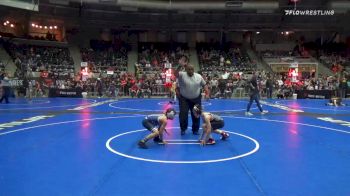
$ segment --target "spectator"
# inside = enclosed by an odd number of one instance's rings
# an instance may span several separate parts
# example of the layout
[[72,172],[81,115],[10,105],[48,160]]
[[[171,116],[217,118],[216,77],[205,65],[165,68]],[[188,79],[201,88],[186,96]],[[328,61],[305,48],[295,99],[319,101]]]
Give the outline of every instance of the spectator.
[[96,88],[98,94],[98,98],[101,98],[103,95],[103,86],[102,82],[100,78],[97,78],[97,80],[95,84],[95,88]]
[[260,98],[258,85],[257,80],[256,74],[253,74],[252,78],[249,83],[250,91],[250,98],[249,102],[247,106],[247,110],[245,114],[249,116],[254,115],[250,112],[250,108],[253,102],[254,101],[255,101],[261,113],[262,114],[266,114],[268,111],[262,109],[262,108],[259,101]]
[[347,94],[348,87],[346,78],[344,76],[343,78],[339,83],[339,96],[342,98],[346,98]]
[[4,99],[7,105],[9,102],[10,90],[11,90],[10,87],[9,78],[8,78],[6,73],[4,73],[3,75],[2,73],[1,79],[2,77],[1,83],[2,91],[2,95],[0,101],[1,104]]
[[273,88],[273,82],[271,78],[271,76],[269,76],[266,81],[266,88],[267,94],[267,98],[270,98],[268,99],[272,98]]

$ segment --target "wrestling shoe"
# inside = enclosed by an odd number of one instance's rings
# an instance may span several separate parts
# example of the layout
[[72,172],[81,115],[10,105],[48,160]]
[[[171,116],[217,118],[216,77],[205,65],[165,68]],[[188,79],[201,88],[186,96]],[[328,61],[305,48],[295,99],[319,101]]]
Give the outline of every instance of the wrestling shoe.
[[214,145],[216,143],[214,139],[213,138],[209,138],[207,142],[206,141],[206,145]]
[[268,111],[266,110],[264,110],[260,113],[263,115],[268,113]]
[[221,140],[226,140],[229,136],[229,134],[225,132],[224,132],[220,135],[222,135]]
[[250,112],[245,112],[245,115],[247,116],[251,116],[254,115]]
[[148,148],[145,141],[141,140],[138,142],[138,146],[141,148],[146,149]]

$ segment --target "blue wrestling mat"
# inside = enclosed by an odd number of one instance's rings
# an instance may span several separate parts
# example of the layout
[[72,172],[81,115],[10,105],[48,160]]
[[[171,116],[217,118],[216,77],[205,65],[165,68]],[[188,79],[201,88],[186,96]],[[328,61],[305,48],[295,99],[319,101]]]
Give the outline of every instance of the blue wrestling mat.
[[166,126],[169,134],[164,137],[170,143],[166,145],[160,145],[148,140],[149,149],[139,149],[136,143],[148,133],[140,123],[146,114],[160,114],[166,107],[173,107],[178,111],[178,105],[169,104],[169,99],[124,99],[120,100],[100,99],[73,99],[55,98],[49,99],[41,98],[30,102],[24,99],[10,99],[11,104],[0,104],[0,195],[8,196],[39,195],[165,195],[169,196],[204,195],[271,195],[275,196],[296,195],[350,195],[350,169],[350,106],[333,107],[324,105],[328,100],[262,100],[262,106],[270,112],[262,116],[254,104],[251,111],[254,115],[248,117],[244,115],[248,100],[217,99],[203,102],[204,110],[218,114],[225,119],[225,130],[231,134],[227,141],[221,141],[218,135],[213,135],[216,140],[216,145],[199,146],[198,136],[192,134],[190,116],[188,129],[185,136],[180,135],[178,116]]

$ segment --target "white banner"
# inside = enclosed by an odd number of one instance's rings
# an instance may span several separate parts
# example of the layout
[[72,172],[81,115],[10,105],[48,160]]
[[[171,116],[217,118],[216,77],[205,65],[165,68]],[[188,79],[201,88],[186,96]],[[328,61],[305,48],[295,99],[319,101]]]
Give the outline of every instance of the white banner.
[[88,65],[88,63],[86,62],[81,62],[81,67],[87,67]]

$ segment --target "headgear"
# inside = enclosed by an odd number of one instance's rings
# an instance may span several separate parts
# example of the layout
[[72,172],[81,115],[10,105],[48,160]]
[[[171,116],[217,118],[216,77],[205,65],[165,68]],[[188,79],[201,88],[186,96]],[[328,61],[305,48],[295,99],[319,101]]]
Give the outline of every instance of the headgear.
[[176,115],[176,111],[172,108],[168,108],[165,113],[166,117],[169,119],[174,119],[175,115]]

